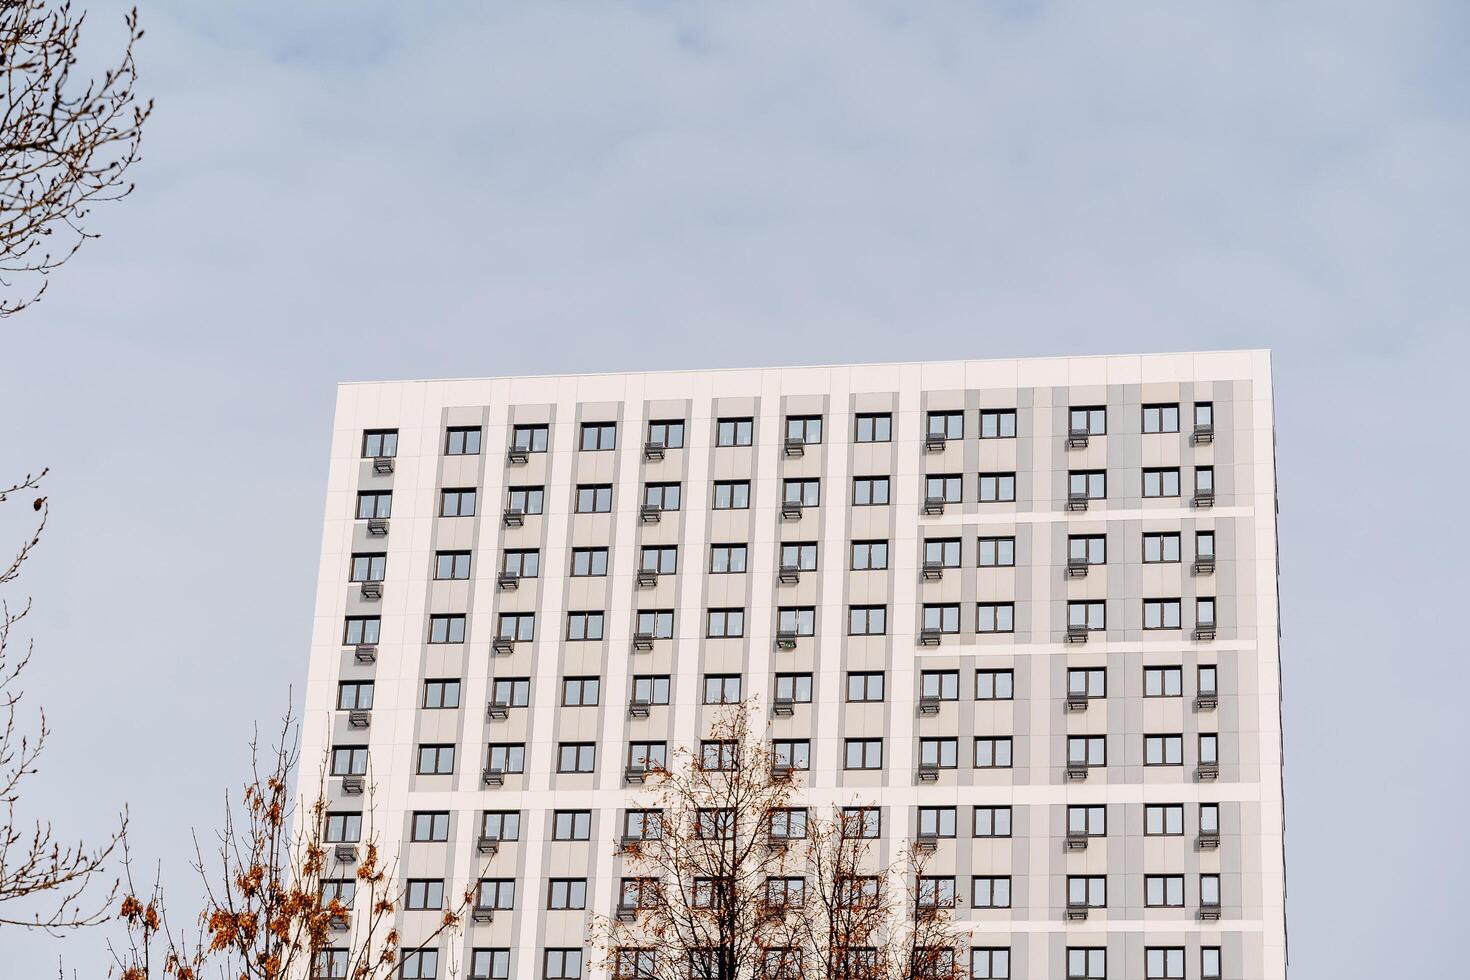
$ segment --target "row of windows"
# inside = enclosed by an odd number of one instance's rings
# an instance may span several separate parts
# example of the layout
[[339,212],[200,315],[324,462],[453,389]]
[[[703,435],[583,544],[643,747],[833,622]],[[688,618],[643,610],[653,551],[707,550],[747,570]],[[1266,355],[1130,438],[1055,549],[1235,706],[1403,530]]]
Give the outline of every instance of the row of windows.
[[[1016,545],[1014,536],[989,536],[976,539],[975,560],[977,567],[1015,567]],[[708,570],[714,574],[738,574],[747,571],[749,549],[747,543],[720,543],[709,545]],[[1179,563],[1181,559],[1181,532],[1143,532],[1142,549],[1144,563]],[[1069,535],[1068,540],[1068,563],[1100,566],[1108,564],[1106,534]],[[922,560],[925,568],[959,568],[962,560],[962,538],[954,537],[923,539]],[[780,542],[779,566],[782,570],[813,571],[818,570],[818,541]],[[888,540],[851,541],[849,567],[853,570],[875,570],[888,568]],[[466,580],[472,576],[472,553],[467,550],[435,552],[434,573],[435,580]],[[500,573],[519,578],[539,578],[540,549],[507,549],[502,552]],[[666,574],[677,573],[679,550],[677,545],[645,545],[640,548],[638,570]],[[354,582],[381,582],[386,574],[387,552],[353,553],[350,560],[350,580]],[[608,571],[608,548],[573,548],[570,571],[574,577],[605,576]],[[1199,531],[1194,533],[1195,559],[1215,557],[1215,531]]]
[[[1180,698],[1184,696],[1182,666],[1144,666],[1143,671],[1144,698]],[[1012,700],[1014,696],[1014,675],[1011,669],[982,668],[974,670],[974,700]],[[919,678],[919,696],[924,700],[956,701],[960,698],[960,670],[921,670]],[[848,671],[846,675],[846,700],[850,702],[884,702],[887,676],[884,671]],[[701,700],[706,704],[728,704],[743,700],[743,674],[704,674]],[[597,676],[569,676],[561,679],[561,705],[571,707],[597,706],[600,702],[601,679]],[[804,704],[812,702],[813,676],[810,672],[776,673],[774,695],[778,703]],[[1067,693],[1098,700],[1107,698],[1106,668],[1069,668],[1067,675]],[[634,675],[631,685],[631,702],[646,705],[668,705],[671,688],[671,675]],[[421,707],[428,709],[457,709],[460,705],[461,680],[444,678],[423,681]],[[511,707],[529,707],[531,681],[529,677],[496,677],[491,684],[492,703]],[[372,680],[350,680],[338,682],[337,710],[372,710],[375,685]],[[1197,666],[1197,694],[1218,696],[1218,672],[1215,664]]]
[[[1108,980],[1108,948],[1101,946],[1066,947],[1066,980]],[[659,972],[659,953],[651,949],[620,948],[613,961],[613,976],[618,980],[649,980],[665,974]],[[1144,980],[1185,980],[1186,949],[1182,947],[1150,947],[1144,948]],[[541,954],[541,980],[580,980],[584,975],[584,950],[577,948],[545,948]],[[1008,980],[1012,976],[1010,947],[975,947],[970,950],[970,976],[976,980]],[[512,950],[485,948],[471,951],[468,980],[510,980]],[[440,958],[438,949],[424,948],[405,952],[399,974],[402,980],[440,980]],[[804,975],[799,949],[775,948],[764,951],[763,975],[774,980],[794,980]],[[320,980],[345,980],[349,972],[349,950],[332,948],[319,952],[313,975]],[[1202,946],[1199,950],[1199,980],[1222,980],[1223,956],[1220,946]],[[946,955],[913,976],[953,976],[955,965]],[[690,963],[688,974],[693,980],[718,976],[712,960]],[[860,975],[868,958],[876,962],[876,951],[857,949],[849,951],[855,976]]]
[[[1008,735],[974,735],[970,765],[976,769],[1008,769],[1013,767],[1013,738]],[[1144,766],[1179,767],[1184,765],[1184,735],[1180,733],[1142,734]],[[878,770],[884,768],[885,737],[863,737],[843,739],[844,768],[848,770]],[[921,768],[952,769],[958,767],[960,738],[952,736],[918,738],[918,764]],[[1070,735],[1066,737],[1067,765],[1106,768],[1108,735]],[[597,769],[597,743],[589,742],[558,742],[556,772],[565,774],[590,773]],[[455,771],[457,747],[453,744],[422,744],[417,749],[416,772],[421,775],[452,775]],[[489,743],[487,750],[487,768],[505,774],[520,774],[525,772],[525,743]],[[365,776],[368,766],[368,746],[336,745],[331,750],[330,771],[333,776]],[[811,765],[810,739],[773,739],[771,745],[777,766],[806,771]],[[626,755],[626,767],[645,770],[665,767],[669,758],[666,742],[630,742]],[[719,741],[703,741],[698,758],[704,768],[714,771],[734,769],[739,764],[734,743]],[[1219,765],[1219,734],[1197,734],[1197,758],[1200,765]]]
[[[1140,423],[1142,433],[1176,433],[1180,431],[1180,403],[1143,404]],[[926,413],[925,436],[950,440],[965,438],[967,411],[943,410]],[[646,446],[662,449],[683,449],[685,444],[685,420],[661,419],[646,422]],[[1015,409],[983,409],[978,412],[978,438],[1016,438],[1017,416]],[[892,441],[892,413],[860,413],[854,416],[853,439],[856,443]],[[614,421],[581,422],[578,448],[582,451],[606,451],[616,449],[618,423]],[[819,415],[795,415],[784,417],[784,439],[804,445],[822,444],[824,419]],[[732,417],[715,420],[715,446],[750,446],[753,440],[754,418]],[[454,425],[445,430],[444,455],[477,455],[481,452],[482,428]],[[510,449],[539,454],[549,449],[549,424],[523,424],[512,426]],[[1108,431],[1105,406],[1080,406],[1069,408],[1069,432],[1103,435]],[[397,429],[373,429],[363,433],[362,454],[363,458],[389,458],[397,455]],[[1193,405],[1195,429],[1213,429],[1213,403],[1197,402]]]
[[[1144,805],[1142,832],[1144,836],[1184,836],[1186,804],[1180,803],[1157,803]],[[1013,813],[1011,806],[977,805],[968,807],[973,838],[1012,838]],[[916,829],[919,838],[955,839],[961,809],[953,806],[917,806]],[[1108,808],[1103,805],[1067,805],[1066,822],[1068,836],[1103,837],[1108,836]],[[789,807],[770,812],[765,830],[771,837],[786,841],[805,840],[811,815],[805,807]],[[551,839],[555,841],[584,841],[591,840],[592,810],[556,810],[551,813]],[[521,812],[514,810],[488,810],[480,812],[479,835],[502,842],[515,842],[521,839]],[[847,836],[874,839],[882,838],[881,807],[844,807],[842,827]],[[326,843],[358,843],[361,839],[364,818],[361,812],[334,810],[328,814],[324,832]],[[449,811],[417,811],[412,814],[411,842],[447,842],[449,838]],[[660,832],[657,810],[635,809],[624,811],[620,828],[622,838],[656,838]],[[1198,833],[1203,835],[1220,834],[1219,803],[1196,803]]]

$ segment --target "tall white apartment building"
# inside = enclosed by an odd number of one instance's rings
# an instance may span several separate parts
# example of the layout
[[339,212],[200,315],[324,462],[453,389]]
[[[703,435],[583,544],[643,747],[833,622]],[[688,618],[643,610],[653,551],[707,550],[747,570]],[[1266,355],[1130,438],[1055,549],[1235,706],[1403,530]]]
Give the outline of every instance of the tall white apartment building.
[[[303,759],[328,758],[332,844],[353,844],[367,798],[406,892],[398,922],[410,950],[436,926],[439,903],[480,879],[484,914],[403,964],[404,977],[543,978],[593,977],[584,935],[588,912],[614,913],[623,877],[614,842],[626,834],[640,765],[695,742],[722,699],[756,698],[813,805],[877,806],[884,854],[921,837],[935,846],[929,873],[953,877],[954,920],[969,933],[974,977],[1275,980],[1286,975],[1273,404],[1269,352],[1235,352],[342,384],[338,394],[309,681]],[[352,847],[342,848],[341,876],[352,876]]]

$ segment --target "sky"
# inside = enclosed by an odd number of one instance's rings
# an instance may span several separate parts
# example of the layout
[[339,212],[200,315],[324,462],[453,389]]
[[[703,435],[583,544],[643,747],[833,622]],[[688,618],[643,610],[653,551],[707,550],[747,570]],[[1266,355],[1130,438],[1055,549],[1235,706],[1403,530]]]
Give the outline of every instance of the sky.
[[[1269,347],[1276,353],[1290,954],[1296,980],[1368,976],[1461,977],[1467,788],[1461,696],[1470,689],[1465,630],[1464,414],[1470,270],[1470,6],[1458,2],[778,3],[443,3],[144,0],[140,71],[156,103],[133,198],[94,215],[102,235],[59,272],[42,304],[0,324],[0,478],[50,465],[51,526],[21,585],[36,600],[28,691],[55,731],[24,802],[69,836],[101,834],[127,804],[136,856],[181,895],[189,889],[190,829],[216,826],[224,790],[241,782],[252,725],[271,726],[305,676],[335,383],[346,380]],[[3,933],[6,976],[103,975],[102,932],[57,939]],[[122,3],[92,0],[86,41],[104,50],[122,40]]]

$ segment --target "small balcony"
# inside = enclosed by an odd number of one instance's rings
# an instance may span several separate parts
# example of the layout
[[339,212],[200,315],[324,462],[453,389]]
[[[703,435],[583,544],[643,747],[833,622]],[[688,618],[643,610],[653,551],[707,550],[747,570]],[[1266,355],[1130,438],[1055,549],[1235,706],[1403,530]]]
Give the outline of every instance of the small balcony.
[[928,516],[940,516],[944,514],[946,501],[944,497],[940,496],[926,496],[924,500],[923,509],[923,513]]
[[503,786],[505,774],[503,769],[498,767],[486,767],[482,773],[482,783],[486,786]]
[[1191,434],[1191,443],[1195,445],[1208,445],[1213,443],[1214,433],[1214,429],[1213,424],[1196,424]]
[[1090,698],[1086,692],[1069,691],[1066,696],[1065,706],[1067,711],[1072,712],[1082,712],[1088,709]]
[[806,443],[804,439],[799,437],[789,437],[784,442],[784,453],[787,458],[799,458],[804,456]]
[[936,628],[922,628],[919,633],[918,642],[919,646],[938,646],[941,644],[942,634],[940,629]]
[[618,921],[627,922],[632,922],[636,920],[638,912],[637,906],[625,903],[620,903],[616,908],[615,916]]
[[795,703],[793,699],[788,697],[776,697],[773,702],[773,714],[782,717],[790,717],[794,716],[794,711]]
[[1073,556],[1068,558],[1066,568],[1066,575],[1070,578],[1078,578],[1087,577],[1089,570],[1089,561],[1084,557],[1079,557]]
[[662,507],[655,504],[645,504],[640,507],[639,514],[641,523],[648,524],[655,524],[661,522]]
[[655,637],[654,633],[650,631],[640,631],[634,633],[633,640],[633,650],[647,652],[653,649]]
[[619,850],[625,854],[635,855],[641,850],[642,846],[645,842],[645,838],[639,836],[625,835],[619,840]]
[[1212,554],[1207,555],[1197,555],[1194,560],[1192,567],[1193,574],[1198,576],[1205,575],[1210,575],[1214,573],[1216,568],[1216,557]]
[[1215,921],[1221,918],[1222,911],[1221,906],[1217,903],[1210,904],[1201,904],[1198,913],[1199,920]]
[[517,641],[511,637],[500,636],[495,638],[492,642],[492,653],[497,656],[508,656],[514,653]]
[[1201,831],[1197,837],[1196,842],[1196,847],[1200,850],[1216,850],[1220,847],[1221,839],[1218,831]]
[[347,932],[350,928],[350,916],[346,914],[331,914],[328,919],[328,926],[330,931],[335,932]]
[[377,649],[376,645],[366,644],[359,644],[354,646],[354,658],[357,663],[362,664],[372,664],[376,662],[377,656]]
[[360,795],[364,792],[365,782],[363,775],[348,775],[341,778],[341,790],[344,795]]
[[526,513],[524,508],[506,508],[503,512],[503,525],[508,528],[515,527],[524,527]]
[[646,766],[631,765],[624,768],[624,780],[625,784],[643,784],[646,780],[650,770]]
[[1089,835],[1085,830],[1073,830],[1069,829],[1066,833],[1064,841],[1064,849],[1068,851],[1084,850],[1088,849]]
[[517,591],[521,577],[518,572],[508,571],[502,571],[497,577],[496,583],[498,591]]
[[1200,763],[1197,767],[1195,772],[1196,780],[1201,782],[1208,781],[1216,781],[1219,776],[1219,763]]
[[487,714],[490,719],[495,720],[506,720],[509,716],[510,706],[509,702],[496,700],[492,700],[487,706]]
[[1072,644],[1087,643],[1090,630],[1086,624],[1069,623],[1066,632],[1066,642]]
[[1197,641],[1213,641],[1216,637],[1216,624],[1213,622],[1197,624],[1193,632],[1193,639]]
[[942,580],[944,573],[944,566],[942,562],[936,561],[925,561],[922,566],[922,577],[924,581],[938,581]]
[[1079,921],[1088,919],[1089,915],[1089,907],[1084,904],[1069,902],[1066,908],[1066,919],[1073,921]]
[[924,445],[925,452],[943,452],[947,445],[947,437],[942,433],[937,433],[931,432],[926,435]]
[[348,722],[350,727],[360,729],[365,729],[370,726],[371,716],[370,710],[359,709],[348,711]]
[[1088,510],[1090,497],[1085,493],[1068,492],[1066,503],[1066,510],[1070,512],[1084,512]]
[[373,461],[373,470],[375,474],[384,475],[388,475],[394,473],[394,458],[390,457],[375,457]]
[[939,764],[934,763],[920,763],[917,768],[917,779],[922,782],[933,782],[939,780],[940,770]]
[[1068,429],[1066,443],[1068,449],[1083,449],[1089,447],[1090,437],[1090,432],[1086,429],[1074,429]]
[[1196,490],[1193,497],[1193,506],[1197,508],[1213,508],[1215,501],[1215,494],[1213,490]]
[[771,772],[771,777],[774,782],[790,782],[793,776],[794,769],[792,765],[778,762],[772,765]]
[[377,601],[381,600],[383,593],[383,583],[380,581],[364,581],[360,583],[360,595],[363,600],[370,601]]
[[1212,711],[1218,709],[1218,692],[1214,691],[1200,691],[1197,695],[1194,701],[1194,707],[1199,711]]
[[922,715],[936,715],[940,713],[941,705],[941,700],[938,696],[930,695],[920,696],[918,703],[918,712]]
[[662,461],[665,457],[666,447],[663,442],[650,440],[644,444],[643,454],[646,461]]
[[637,573],[636,578],[637,587],[641,589],[648,588],[653,588],[657,586],[659,579],[659,573],[656,569],[640,568]]
[[630,718],[649,718],[651,703],[648,699],[635,699],[630,700],[628,707],[628,713]]
[[497,855],[500,847],[500,840],[498,837],[489,835],[482,835],[477,838],[476,848],[478,852],[483,855],[492,856]]
[[390,524],[386,518],[372,518],[367,520],[367,532],[369,536],[378,537],[387,537]]
[[494,916],[494,909],[490,907],[476,905],[472,911],[472,917],[474,922],[482,924],[487,924],[493,922]]
[[797,646],[798,633],[793,630],[778,630],[776,636],[775,645],[777,650],[794,650]]
[[333,849],[335,860],[340,863],[354,863],[357,859],[357,848],[355,844],[349,843],[337,843]]
[[529,457],[529,451],[524,448],[513,446],[507,450],[507,462],[512,465],[524,465],[528,463]]
[[802,839],[779,834],[768,834],[766,841],[767,848],[773,851],[784,851],[788,849],[793,841]]
[[1065,772],[1067,781],[1084,781],[1088,778],[1090,766],[1085,762],[1077,761],[1068,761]]
[[793,501],[787,500],[782,502],[781,509],[781,518],[784,520],[797,521],[801,520],[804,510],[804,505],[799,501]]
[[795,565],[781,565],[778,571],[778,583],[785,585],[794,585],[799,583],[801,575],[801,570],[799,566]]
[[920,833],[913,842],[913,849],[918,852],[932,853],[937,850],[938,838],[937,834],[930,834]]

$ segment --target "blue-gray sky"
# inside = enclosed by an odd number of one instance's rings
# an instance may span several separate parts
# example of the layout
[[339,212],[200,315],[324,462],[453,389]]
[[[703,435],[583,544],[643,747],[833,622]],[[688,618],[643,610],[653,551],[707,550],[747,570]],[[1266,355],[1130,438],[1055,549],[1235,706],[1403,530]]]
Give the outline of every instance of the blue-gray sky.
[[[27,576],[39,654],[28,685],[56,731],[29,798],[67,833],[100,832],[121,804],[132,806],[136,851],[186,890],[189,827],[212,827],[223,788],[240,782],[251,723],[275,716],[304,676],[334,384],[340,380],[1248,347],[1274,347],[1278,404],[1291,955],[1296,978],[1461,976],[1466,802],[1461,694],[1470,689],[1465,633],[1465,394],[1470,205],[1470,6],[1452,2],[1154,3],[558,3],[436,4],[150,0],[139,61],[157,104],[134,199],[96,214],[104,235],[59,274],[42,305],[0,325],[0,475],[51,465],[52,527]],[[98,937],[22,938],[4,934],[7,976],[44,976],[61,954],[85,976],[101,973]],[[119,41],[122,3],[92,0],[91,42]]]

